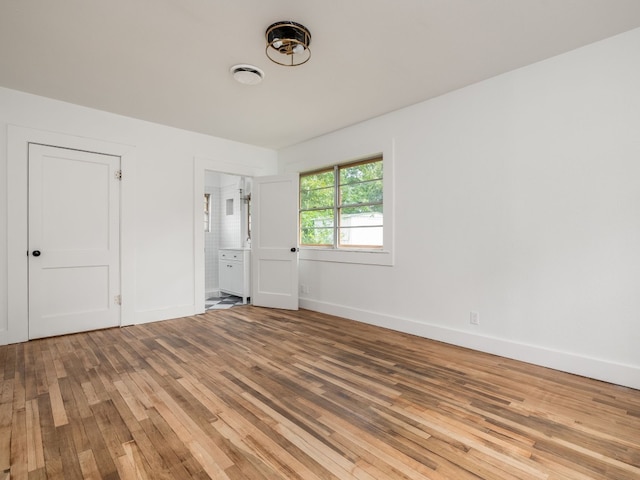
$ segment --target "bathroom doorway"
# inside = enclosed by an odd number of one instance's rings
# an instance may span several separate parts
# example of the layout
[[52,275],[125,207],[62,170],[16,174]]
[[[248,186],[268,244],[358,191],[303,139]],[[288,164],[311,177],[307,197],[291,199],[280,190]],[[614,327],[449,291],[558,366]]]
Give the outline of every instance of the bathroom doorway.
[[206,170],[204,181],[203,213],[204,217],[205,310],[230,308],[235,305],[248,303],[250,299],[251,198],[252,181],[250,177],[222,173]]

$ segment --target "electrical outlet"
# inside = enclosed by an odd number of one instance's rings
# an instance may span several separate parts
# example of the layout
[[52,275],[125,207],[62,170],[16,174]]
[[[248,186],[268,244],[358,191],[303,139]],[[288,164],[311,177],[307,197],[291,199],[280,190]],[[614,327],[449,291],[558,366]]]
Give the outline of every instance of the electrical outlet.
[[471,311],[470,314],[470,323],[473,325],[479,325],[480,323],[479,312],[475,311]]
[[299,288],[299,292],[301,293],[305,293],[305,290],[306,286],[302,284],[300,284]]

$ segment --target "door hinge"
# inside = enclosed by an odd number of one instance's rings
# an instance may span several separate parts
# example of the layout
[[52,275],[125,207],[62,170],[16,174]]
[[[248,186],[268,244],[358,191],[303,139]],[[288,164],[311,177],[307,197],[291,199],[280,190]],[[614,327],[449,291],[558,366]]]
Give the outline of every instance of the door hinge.
[[122,179],[122,170],[119,170],[115,171],[115,179],[120,180]]
[[114,303],[117,305],[122,305],[122,300],[121,295],[116,295],[114,298]]

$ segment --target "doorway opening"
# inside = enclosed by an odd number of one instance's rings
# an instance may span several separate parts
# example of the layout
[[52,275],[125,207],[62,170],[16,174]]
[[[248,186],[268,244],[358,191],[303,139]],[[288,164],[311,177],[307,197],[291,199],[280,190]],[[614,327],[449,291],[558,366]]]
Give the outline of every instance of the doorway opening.
[[204,301],[206,310],[231,308],[235,305],[245,304],[250,301],[250,260],[251,238],[251,196],[252,178],[206,170],[204,178],[204,187],[203,208],[205,295]]

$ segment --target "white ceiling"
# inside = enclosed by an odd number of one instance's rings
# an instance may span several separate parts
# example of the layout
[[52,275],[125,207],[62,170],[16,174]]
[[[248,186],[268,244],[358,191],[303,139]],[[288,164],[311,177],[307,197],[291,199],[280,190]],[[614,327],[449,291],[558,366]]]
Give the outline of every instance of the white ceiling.
[[[271,148],[284,147],[362,121],[640,26],[640,0],[267,0],[0,0],[0,85],[145,120]],[[264,32],[269,25],[278,20],[293,20],[310,28],[312,58],[306,65],[290,68],[271,63],[265,55]],[[237,84],[229,74],[230,66],[246,62],[265,70],[265,81],[256,87]]]

